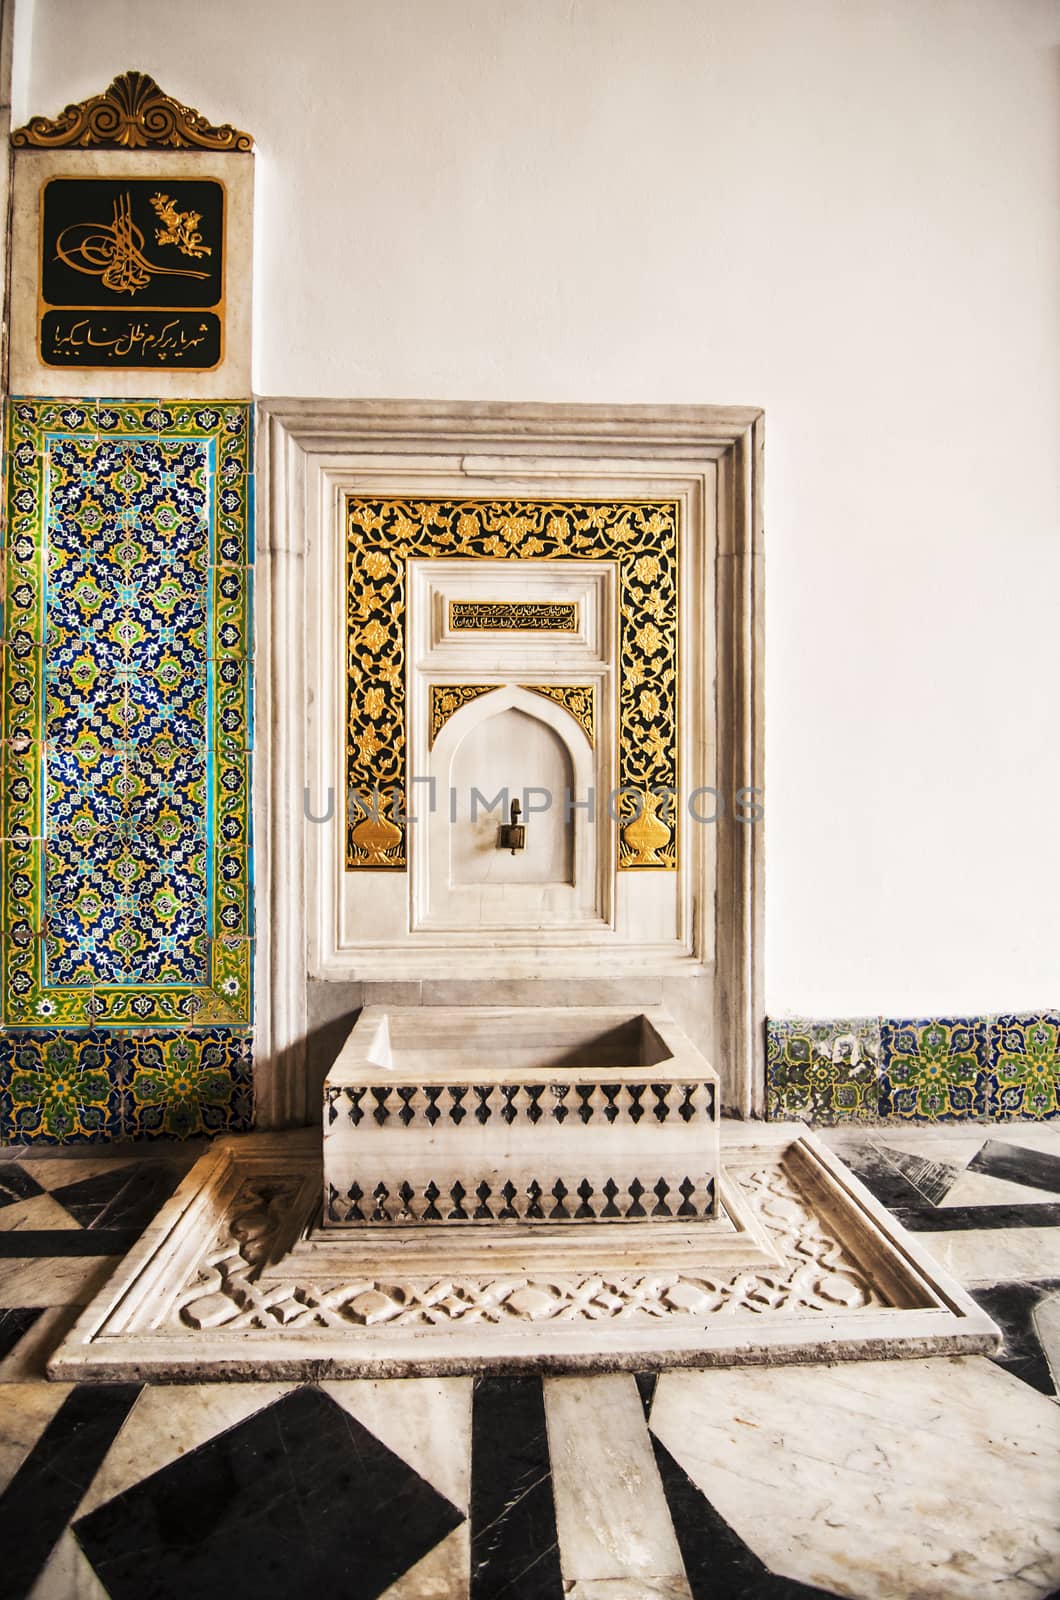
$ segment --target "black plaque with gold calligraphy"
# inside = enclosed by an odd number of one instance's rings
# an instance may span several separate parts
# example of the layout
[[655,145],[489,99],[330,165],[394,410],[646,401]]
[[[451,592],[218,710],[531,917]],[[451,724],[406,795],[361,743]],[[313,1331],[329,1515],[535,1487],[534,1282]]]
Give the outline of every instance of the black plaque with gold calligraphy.
[[41,208],[40,357],[52,366],[212,368],[223,356],[225,185],[216,179],[170,177],[147,178],[54,178],[43,186]]

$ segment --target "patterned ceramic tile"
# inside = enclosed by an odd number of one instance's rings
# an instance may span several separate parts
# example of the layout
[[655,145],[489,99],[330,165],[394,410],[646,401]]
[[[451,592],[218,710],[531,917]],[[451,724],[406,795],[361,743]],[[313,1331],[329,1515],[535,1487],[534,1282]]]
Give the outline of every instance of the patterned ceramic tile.
[[[93,1089],[84,1104],[107,1112],[69,1112],[73,1137],[114,1137],[113,1089],[103,1092],[95,1045],[102,1027],[233,1026],[232,1049],[244,1065],[251,1010],[250,653],[252,540],[251,408],[243,404],[11,401],[7,416],[7,540],[4,555],[8,597],[0,735],[2,1020],[17,1029],[76,1027]],[[61,1073],[59,1098],[36,1090],[24,1072],[5,1121],[6,1137],[58,1137],[66,1112],[33,1109],[60,1104],[70,1088]],[[184,1088],[144,1102],[145,1131],[181,1131],[186,1121]],[[229,1117],[212,1057],[195,1070],[207,1072],[195,1132]]]
[[253,1126],[252,1031],[219,1028],[157,1032],[94,1030],[16,1030],[0,1039],[0,1135],[6,1142],[79,1143],[159,1136],[181,1138],[247,1130]]
[[1060,1117],[1060,1012],[1046,1011],[1032,1014],[928,1019],[768,1019],[767,1024],[767,1110],[771,1119],[800,1118],[824,1124],[850,1120],[941,1122],[972,1120],[1046,1119]]
[[126,1053],[128,1090],[126,1134],[134,1137],[159,1136],[185,1137],[249,1130],[253,1122],[253,1100],[251,1074],[251,1032],[222,1028],[127,1035]]
[[828,1122],[877,1117],[877,1083],[880,1043],[879,1019],[867,1018],[824,1021],[799,1018],[767,1020],[767,1099],[769,1116],[776,1121],[789,1118]]
[[6,1140],[30,1140],[41,1143],[80,1143],[120,1139],[123,1134],[124,1063],[122,1038],[99,1030],[45,1030],[11,1032],[0,1038],[0,1132]]
[[964,1117],[981,1117],[990,1114],[986,1019],[982,1017],[882,1020],[879,1116],[943,1121]]
[[1048,1119],[1060,1116],[1060,1012],[1045,1011],[1037,1014],[1006,1014],[988,1018],[988,1063],[992,1078],[991,1095],[996,1104],[994,1114],[1003,1119],[1010,1117]]

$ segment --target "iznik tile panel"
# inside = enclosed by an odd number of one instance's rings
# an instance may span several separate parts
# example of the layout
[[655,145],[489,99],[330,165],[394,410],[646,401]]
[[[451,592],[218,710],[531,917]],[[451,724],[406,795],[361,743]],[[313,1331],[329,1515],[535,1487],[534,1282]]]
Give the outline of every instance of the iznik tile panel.
[[248,1125],[252,933],[250,836],[252,471],[249,405],[11,401],[7,421],[6,616],[4,620],[2,844],[2,1010],[9,1035],[0,1064],[0,1131],[5,1138],[92,1139],[134,1134],[203,1132]]
[[936,1122],[1030,1119],[1042,1120],[1060,1117],[1060,1011],[1027,1014],[843,1020],[769,1019],[767,1023],[767,1106],[771,1119],[795,1118],[831,1124],[850,1120]]

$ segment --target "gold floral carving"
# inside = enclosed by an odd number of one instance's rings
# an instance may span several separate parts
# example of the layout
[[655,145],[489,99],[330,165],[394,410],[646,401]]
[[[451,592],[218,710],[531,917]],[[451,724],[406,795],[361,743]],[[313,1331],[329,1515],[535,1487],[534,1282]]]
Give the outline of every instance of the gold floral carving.
[[[650,811],[669,838],[646,849],[625,837],[625,828],[648,812],[647,797],[676,793],[678,781],[678,508],[672,501],[622,502],[510,500],[421,501],[348,497],[347,502],[347,698],[346,777],[349,798],[346,867],[407,869],[406,813],[408,784],[405,691],[407,561],[411,558],[475,558],[544,561],[563,559],[606,560],[618,562],[620,611],[617,803],[620,868],[676,869],[679,845],[676,807],[659,803]],[[370,849],[357,836],[360,800],[372,807],[402,836],[392,847]]]
[[433,747],[438,734],[452,716],[465,705],[485,694],[492,692],[501,685],[495,684],[470,684],[438,685],[431,685],[430,705],[429,747]]
[[253,136],[230,125],[213,125],[197,111],[164,93],[151,75],[131,70],[116,77],[106,91],[66,107],[56,118],[36,117],[12,132],[11,141],[16,148],[50,149],[84,147],[201,149],[219,152],[250,152],[253,148]]
[[632,865],[657,867],[666,865],[665,852],[672,834],[672,827],[658,815],[660,807],[669,808],[666,799],[649,793],[643,797],[644,803],[642,812],[622,827],[622,838],[624,849],[635,853]]
[[[430,699],[429,747],[433,748],[436,738],[449,719],[466,704],[503,686],[494,684],[431,684]],[[591,685],[540,685],[522,684],[524,690],[547,697],[567,710],[581,726],[592,746],[594,742],[594,692]]]
[[564,707],[583,729],[590,744],[594,745],[594,692],[591,685],[563,685],[523,684],[524,689],[543,696]]

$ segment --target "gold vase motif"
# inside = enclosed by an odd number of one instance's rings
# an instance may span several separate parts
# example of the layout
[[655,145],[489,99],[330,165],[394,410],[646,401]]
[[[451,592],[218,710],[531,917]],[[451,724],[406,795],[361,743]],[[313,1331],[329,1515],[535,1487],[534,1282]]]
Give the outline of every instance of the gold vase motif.
[[362,865],[393,866],[392,852],[403,843],[403,834],[398,826],[384,817],[367,815],[352,828],[350,837],[358,850],[365,852],[366,858]]
[[667,864],[659,859],[659,852],[668,845],[672,835],[672,829],[656,814],[661,799],[668,797],[649,794],[641,795],[642,806],[639,814],[622,828],[622,837],[625,845],[636,854],[631,864],[635,866],[663,866]]

